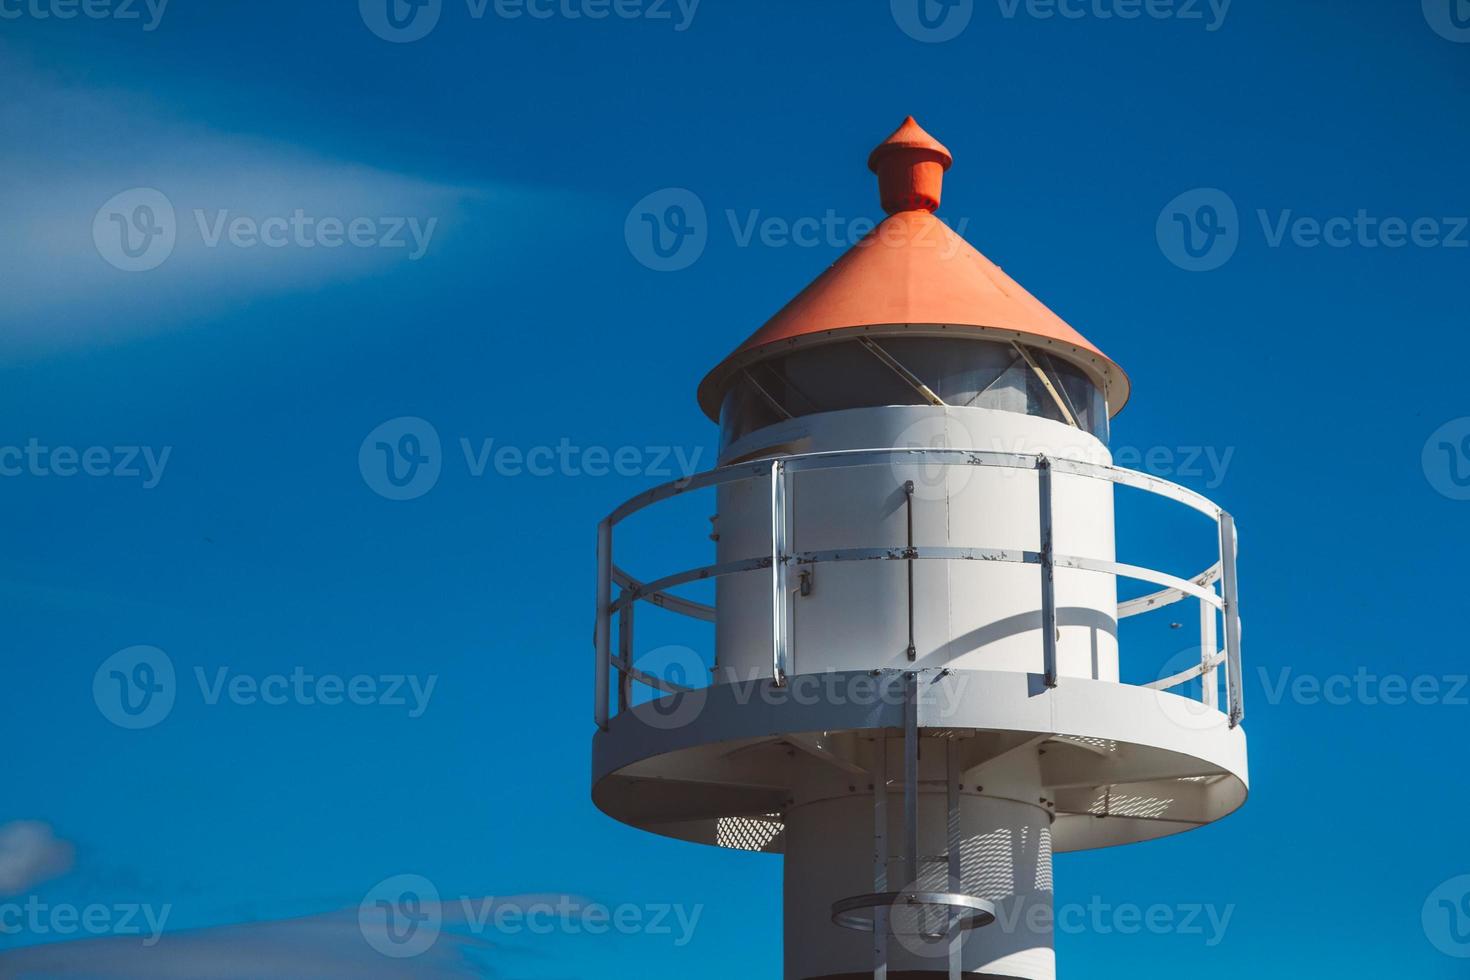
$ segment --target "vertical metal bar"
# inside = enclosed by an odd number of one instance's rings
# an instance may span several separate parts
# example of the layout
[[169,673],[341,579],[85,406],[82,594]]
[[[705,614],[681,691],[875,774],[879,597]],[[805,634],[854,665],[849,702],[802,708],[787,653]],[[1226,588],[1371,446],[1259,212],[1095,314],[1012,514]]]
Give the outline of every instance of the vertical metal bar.
[[[887,736],[881,735],[875,740],[876,752],[872,773],[874,798],[874,893],[881,894],[888,891],[887,863],[888,859],[887,756]],[[881,906],[874,909],[873,951],[874,951],[874,980],[887,980],[888,940],[888,908]]]
[[771,475],[772,582],[772,637],[773,679],[776,686],[783,686],[786,680],[788,659],[787,654],[788,638],[787,539],[786,473],[783,461],[777,459],[772,462]]
[[[946,740],[946,788],[947,810],[946,839],[948,871],[948,883],[945,890],[951,892],[963,892],[962,881],[960,823],[960,789],[959,742],[953,738]],[[963,939],[964,934],[953,913],[946,911],[946,924],[949,937],[949,980],[961,980]]]
[[1202,701],[1207,707],[1218,708],[1218,675],[1213,664],[1218,648],[1216,629],[1216,610],[1210,603],[1200,600],[1200,622],[1202,669]]
[[1057,653],[1057,617],[1054,572],[1054,540],[1052,470],[1050,460],[1041,455],[1037,465],[1039,495],[1041,576],[1041,625],[1043,645],[1043,665],[1046,687],[1056,687],[1058,682]]
[[[633,663],[634,637],[634,615],[636,604],[632,599],[630,591],[624,590],[620,595],[620,600],[627,600],[620,613],[619,620],[619,659],[627,667],[631,667]],[[619,671],[617,681],[617,695],[618,713],[624,712],[629,707],[631,698],[631,677],[625,671]]]
[[594,632],[596,656],[595,677],[595,704],[594,717],[599,730],[607,731],[609,706],[610,634],[610,614],[612,579],[612,523],[605,519],[598,526],[597,553],[596,619]]
[[905,483],[907,526],[907,555],[908,623],[908,636],[907,659],[911,662],[916,661],[915,626],[915,564],[913,506],[914,482],[910,480]]
[[910,671],[905,674],[904,783],[904,832],[903,841],[906,872],[913,887],[917,888],[921,877],[918,856],[918,767],[919,742],[918,721],[918,672]]
[[1225,645],[1228,665],[1229,715],[1231,727],[1235,727],[1243,720],[1244,714],[1240,640],[1240,619],[1236,561],[1238,544],[1233,516],[1222,511],[1220,521],[1222,592],[1224,612]]

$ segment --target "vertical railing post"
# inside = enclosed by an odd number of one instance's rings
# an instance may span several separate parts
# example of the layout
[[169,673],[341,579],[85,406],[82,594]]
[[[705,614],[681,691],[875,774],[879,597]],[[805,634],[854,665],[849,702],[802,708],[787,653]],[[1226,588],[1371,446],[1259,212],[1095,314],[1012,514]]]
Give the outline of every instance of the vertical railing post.
[[908,643],[906,651],[907,659],[911,662],[916,661],[917,653],[915,638],[915,561],[913,499],[915,490],[915,482],[911,480],[905,482],[904,489],[906,500],[906,519],[907,535],[906,539],[907,557],[907,601],[908,623]]
[[1241,629],[1237,577],[1237,540],[1234,520],[1230,514],[1222,512],[1220,518],[1222,594],[1224,605],[1225,648],[1228,671],[1229,716],[1231,728],[1237,726],[1244,718],[1243,687],[1240,641]]
[[1056,687],[1058,682],[1057,649],[1057,617],[1054,572],[1054,538],[1052,468],[1050,459],[1040,455],[1037,461],[1040,527],[1041,615],[1041,626],[1043,645],[1043,668],[1046,687]]
[[607,731],[609,708],[609,678],[611,651],[610,622],[612,579],[612,522],[606,518],[598,526],[597,549],[597,587],[595,633],[596,664],[595,671],[595,706],[594,717],[599,730]]
[[[1216,627],[1216,608],[1206,600],[1200,599],[1200,612],[1202,703],[1209,708],[1218,708],[1218,677],[1214,663],[1218,650]],[[1213,590],[1213,585],[1207,587]]]
[[772,624],[772,653],[773,681],[777,687],[785,685],[788,668],[788,605],[789,600],[787,554],[788,544],[786,473],[783,460],[772,460],[771,471]]
[[[631,668],[633,661],[634,639],[634,619],[636,604],[632,591],[626,590],[621,593],[620,600],[624,601],[619,617],[618,658],[625,668]],[[631,701],[631,676],[624,670],[619,670],[617,676],[617,701],[619,714],[627,709]]]
[[[874,892],[880,894],[888,892],[888,818],[887,795],[887,735],[880,733],[875,740],[876,751],[873,765],[874,819]],[[878,906],[874,911],[873,947],[875,980],[887,980],[889,915],[887,906]]]
[[918,760],[919,752],[918,699],[918,672],[909,670],[905,675],[904,744],[903,850],[906,870],[910,880],[909,888],[919,890],[922,875],[919,864],[918,835]]
[[[960,819],[960,778],[959,741],[950,737],[946,742],[946,843],[948,882],[944,890],[951,892],[962,892],[961,834]],[[953,913],[946,911],[946,931],[949,939],[949,957],[948,974],[949,980],[960,980],[962,973],[962,961],[964,930],[960,928]]]

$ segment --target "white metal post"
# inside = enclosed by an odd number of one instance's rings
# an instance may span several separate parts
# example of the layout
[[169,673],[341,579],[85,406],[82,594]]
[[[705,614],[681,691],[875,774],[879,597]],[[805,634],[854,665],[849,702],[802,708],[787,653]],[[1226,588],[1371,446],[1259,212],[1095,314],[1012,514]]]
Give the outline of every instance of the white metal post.
[[1244,714],[1240,640],[1240,619],[1236,561],[1237,557],[1237,541],[1234,520],[1230,514],[1222,512],[1220,519],[1221,565],[1224,614],[1225,642],[1228,670],[1229,715],[1231,728],[1243,721]]
[[598,559],[595,634],[596,665],[595,680],[595,720],[599,730],[607,731],[609,708],[609,678],[611,651],[610,618],[612,579],[612,525],[610,520],[604,520],[598,525],[597,548]]
[[903,842],[906,873],[911,881],[909,887],[918,890],[921,876],[919,865],[918,836],[918,765],[919,743],[918,716],[918,673],[910,670],[905,675],[904,781]]
[[[960,789],[959,742],[953,738],[946,740],[946,789],[947,811],[946,830],[948,881],[945,891],[959,893],[964,891],[962,880],[960,827]],[[949,938],[949,980],[961,980],[964,931],[951,911],[946,910],[946,928]]]
[[1040,456],[1037,461],[1040,525],[1041,627],[1043,643],[1043,667],[1046,686],[1054,688],[1058,684],[1057,661],[1057,613],[1055,596],[1053,502],[1051,461],[1044,456]]
[[1218,708],[1218,676],[1215,670],[1214,660],[1218,651],[1216,628],[1216,608],[1207,601],[1200,600],[1200,621],[1202,672],[1202,701],[1209,708]]
[[[634,616],[636,604],[631,591],[625,590],[620,594],[620,599],[623,603],[619,617],[618,658],[627,669],[633,666],[634,637]],[[619,671],[617,682],[617,701],[619,713],[626,710],[631,702],[631,677],[627,671]]]
[[[873,769],[874,815],[874,893],[881,894],[888,891],[888,834],[887,781],[887,736],[881,735],[875,740],[876,752]],[[874,909],[873,935],[874,969],[874,980],[887,980],[889,915],[887,907],[881,905]]]
[[786,476],[784,463],[777,458],[771,466],[772,585],[773,679],[776,686],[783,686],[786,680],[788,663],[788,609],[787,528]]

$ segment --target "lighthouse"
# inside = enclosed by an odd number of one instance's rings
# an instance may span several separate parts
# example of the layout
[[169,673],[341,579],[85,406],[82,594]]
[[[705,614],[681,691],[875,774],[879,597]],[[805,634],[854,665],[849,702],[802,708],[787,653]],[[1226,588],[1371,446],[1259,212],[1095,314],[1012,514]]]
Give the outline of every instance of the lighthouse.
[[[1064,852],[1142,842],[1201,827],[1238,810],[1248,793],[1234,519],[1217,504],[1178,484],[1112,465],[1109,422],[1130,398],[1124,369],[936,217],[953,155],[910,117],[869,156],[886,219],[716,366],[698,386],[698,405],[721,430],[718,468],[648,490],[613,509],[598,527],[592,798],[607,815],[652,833],[707,845],[784,855],[784,976],[788,979],[974,977],[1048,980],[1058,975],[1052,935],[1067,886],[1053,859]],[[1181,545],[1166,571],[1130,562],[1129,542],[1115,538],[1114,498],[1136,493],[1188,512],[1210,544],[1195,555]],[[617,529],[635,513],[671,538],[683,533],[709,551],[695,568],[643,568]],[[707,622],[710,644],[678,664],[646,663],[637,623],[650,614]],[[1119,622],[1149,614],[1187,622],[1187,653],[1120,644]],[[663,526],[661,504],[692,493],[707,497],[710,527]],[[698,582],[713,582],[713,603],[689,595]]]

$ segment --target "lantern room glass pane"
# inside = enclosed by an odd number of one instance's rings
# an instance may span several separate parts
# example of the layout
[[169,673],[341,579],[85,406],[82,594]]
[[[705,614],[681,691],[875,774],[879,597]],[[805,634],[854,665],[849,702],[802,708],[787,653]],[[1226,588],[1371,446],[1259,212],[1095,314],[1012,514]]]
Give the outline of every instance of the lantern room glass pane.
[[[987,408],[1070,422],[1106,442],[1108,437],[1108,414],[1105,396],[1083,371],[1039,348],[1027,347],[1033,366],[1014,344],[972,339],[902,337],[873,341],[950,406]],[[853,408],[927,404],[924,395],[863,343],[855,340],[800,350],[758,362],[741,372],[727,393],[721,411],[722,449],[749,433],[792,417]],[[1037,370],[1044,374],[1051,385],[1044,383]]]

